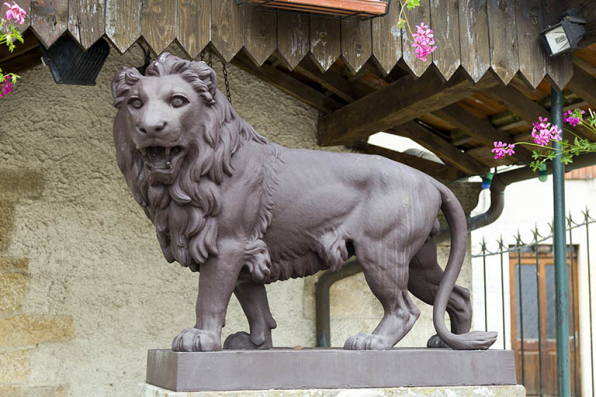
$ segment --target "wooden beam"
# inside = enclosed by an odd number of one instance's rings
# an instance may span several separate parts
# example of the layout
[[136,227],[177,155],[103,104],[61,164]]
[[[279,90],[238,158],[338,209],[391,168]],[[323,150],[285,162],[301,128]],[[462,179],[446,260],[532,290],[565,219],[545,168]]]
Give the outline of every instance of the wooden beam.
[[[459,149],[415,121],[410,121],[394,128],[400,136],[406,136],[434,153],[444,161],[463,171],[467,174],[474,175],[481,175],[486,174],[488,168],[470,156],[464,153]],[[392,130],[387,131],[392,133]]]
[[[23,33],[23,37],[24,43],[16,42],[14,51],[12,52],[9,51],[8,46],[4,45],[0,45],[0,62],[5,62],[9,60],[20,56],[28,52],[33,49],[38,48],[40,44],[37,38],[30,28]],[[11,72],[13,71],[7,70],[3,70],[6,72]]]
[[588,102],[592,107],[596,107],[596,78],[595,78],[580,67],[574,64],[573,69],[573,77],[567,85],[568,88],[584,100]]
[[21,52],[18,57],[11,58],[4,61],[0,61],[0,69],[6,72],[14,73],[18,74],[23,72],[36,66],[42,63],[41,59],[42,55],[41,49],[38,46],[33,48],[26,52]]
[[486,89],[496,84],[496,80],[489,76],[476,84],[468,78],[463,69],[447,82],[443,82],[442,77],[434,71],[429,71],[417,80],[410,76],[405,77],[392,83],[386,87],[358,100],[327,116],[319,121],[319,143],[323,146],[328,146],[353,143],[375,133],[383,131],[411,120],[421,115],[438,109],[469,96],[473,92]]
[[527,97],[512,86],[502,86],[500,85],[495,87],[484,93],[492,99],[498,102],[510,110],[515,114],[530,124],[538,121],[539,117],[550,117],[549,112],[541,106]]
[[378,146],[369,144],[364,142],[361,142],[356,145],[357,150],[362,150],[365,154],[378,155],[406,165],[416,169],[438,179],[445,181],[450,181],[458,179],[467,175],[450,165],[442,164],[416,156],[392,150]]
[[[539,117],[544,117],[551,118],[550,113],[539,104],[528,98],[515,88],[510,86],[496,86],[484,93],[493,99],[497,101],[510,110],[515,114],[531,125],[535,122],[539,120]],[[574,130],[580,137],[588,138],[590,134],[586,129],[578,127]],[[526,136],[522,137],[525,141]]]
[[587,20],[587,24],[585,25],[586,33],[578,45],[581,47],[586,47],[596,42],[596,8],[593,0],[562,0],[560,3],[560,13],[572,8],[577,11],[579,16]]
[[342,107],[343,105],[313,88],[303,83],[286,73],[267,64],[264,64],[260,67],[253,66],[251,61],[243,60],[238,56],[231,62],[235,65],[264,81],[306,103],[314,107],[327,114],[332,112]]
[[347,79],[338,74],[330,72],[326,73],[321,73],[317,66],[310,62],[302,62],[302,64],[296,67],[294,71],[307,77],[310,79],[315,81],[327,90],[333,93],[348,103],[354,102],[354,101],[367,95],[368,93],[358,88],[356,84],[352,83]]
[[[494,141],[512,142],[513,138],[508,134],[493,127],[489,121],[485,119],[481,119],[462,107],[456,104],[452,104],[434,113],[440,116],[465,132],[489,148],[493,146]],[[524,161],[532,161],[532,152],[524,147],[517,147],[515,151],[515,158]]]
[[494,167],[506,165],[511,165],[519,162],[511,156],[507,156],[501,160],[494,159],[494,155],[489,147],[483,145],[465,151],[465,154],[472,157],[488,167]]

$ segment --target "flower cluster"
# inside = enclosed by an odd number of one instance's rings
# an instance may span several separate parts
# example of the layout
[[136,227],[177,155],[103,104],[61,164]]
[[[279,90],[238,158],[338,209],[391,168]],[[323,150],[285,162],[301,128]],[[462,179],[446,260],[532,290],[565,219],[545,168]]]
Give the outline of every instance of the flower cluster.
[[11,76],[7,75],[4,82],[0,83],[0,98],[4,96],[8,95],[8,93],[12,93],[12,87]]
[[[535,171],[544,167],[545,163],[556,159],[560,156],[560,161],[565,164],[573,163],[573,157],[585,153],[596,153],[596,142],[593,140],[582,138],[569,131],[575,137],[572,142],[566,139],[562,139],[561,135],[562,131],[559,127],[548,122],[547,118],[539,117],[539,121],[533,123],[532,136],[534,139],[534,143],[526,142],[518,142],[518,145],[528,145],[538,147],[538,149],[533,151],[531,167]],[[583,116],[586,112],[579,108],[572,111],[570,110],[564,113],[563,121],[568,124],[574,127],[579,125],[592,132],[596,138],[596,114],[590,108],[588,117],[584,120]],[[515,145],[497,141],[492,150],[495,159],[502,159],[507,155],[513,155]],[[548,146],[551,141],[557,141],[559,144],[555,147]]]
[[564,122],[568,123],[573,126],[575,127],[576,126],[581,122],[583,118],[583,114],[585,114],[584,110],[578,108],[573,111],[569,110],[565,113],[564,112],[563,118]]
[[514,154],[515,153],[514,148],[515,148],[515,144],[510,144],[504,143],[500,141],[495,141],[494,144],[494,148],[491,150],[494,154],[494,158],[497,159],[503,159],[505,155],[509,155],[510,156]]
[[[11,53],[15,47],[15,41],[24,42],[21,33],[16,28],[13,23],[8,23],[8,21],[13,21],[22,24],[25,22],[26,11],[13,1],[12,5],[6,2],[4,4],[7,8],[5,14],[5,18],[0,19],[0,44],[6,44]],[[5,74],[0,68],[0,98],[6,96],[13,91],[13,83],[14,85],[19,77],[13,73]]]
[[401,7],[398,19],[397,26],[399,29],[403,29],[407,26],[410,33],[414,39],[414,43],[412,45],[415,49],[415,57],[424,61],[427,61],[427,56],[436,50],[433,30],[431,30],[429,26],[421,22],[420,25],[416,25],[416,33],[413,33],[408,21],[406,14],[404,13],[405,9],[411,10],[419,6],[420,6],[420,0],[406,0],[405,3],[400,1]]
[[6,20],[11,20],[12,18],[21,24],[23,24],[25,19],[24,19],[26,14],[25,10],[18,5],[13,1],[12,5],[6,2],[3,4],[9,8],[6,12]]
[[426,61],[426,57],[437,49],[437,47],[433,45],[435,44],[433,32],[427,24],[426,26],[423,22],[419,25],[416,24],[417,32],[413,34],[414,40],[413,47],[415,47],[415,56],[421,60]]
[[543,147],[548,145],[552,141],[561,141],[561,130],[559,127],[548,122],[548,118],[539,117],[539,121],[533,124],[532,136],[535,143]]

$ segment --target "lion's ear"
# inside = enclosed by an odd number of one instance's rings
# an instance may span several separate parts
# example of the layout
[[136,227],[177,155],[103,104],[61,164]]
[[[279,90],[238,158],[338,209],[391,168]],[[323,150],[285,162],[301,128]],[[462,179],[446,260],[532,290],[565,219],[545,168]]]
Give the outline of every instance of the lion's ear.
[[142,77],[141,73],[135,68],[122,67],[120,71],[116,73],[112,81],[112,92],[114,101],[113,102],[114,107],[120,108],[130,90]]

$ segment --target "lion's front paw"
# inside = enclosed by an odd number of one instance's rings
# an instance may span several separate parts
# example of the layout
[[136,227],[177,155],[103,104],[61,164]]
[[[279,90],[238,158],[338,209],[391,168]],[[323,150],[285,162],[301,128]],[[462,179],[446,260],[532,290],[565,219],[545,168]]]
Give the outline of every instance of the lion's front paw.
[[229,335],[226,339],[224,343],[224,349],[237,350],[249,350],[264,349],[268,349],[272,347],[271,339],[270,338],[266,340],[261,344],[257,345],[251,340],[251,336],[245,332],[241,331],[234,334]]
[[172,350],[178,352],[188,352],[211,351],[217,351],[222,349],[221,344],[221,339],[213,332],[192,328],[183,330],[174,340],[172,344]]
[[393,344],[384,336],[365,333],[359,333],[356,335],[351,337],[345,342],[344,347],[345,350],[388,350],[392,348]]

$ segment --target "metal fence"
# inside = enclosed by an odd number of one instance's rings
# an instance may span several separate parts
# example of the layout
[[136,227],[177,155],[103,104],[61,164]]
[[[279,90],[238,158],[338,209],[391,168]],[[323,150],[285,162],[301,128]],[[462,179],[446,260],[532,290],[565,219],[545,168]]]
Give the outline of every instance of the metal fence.
[[[554,260],[552,253],[553,227],[549,224],[545,233],[537,227],[523,234],[518,231],[516,235],[490,242],[483,240],[472,256],[476,282],[474,290],[476,329],[484,326],[485,330],[499,330],[502,334],[497,348],[511,349],[515,351],[518,380],[526,387],[528,395],[552,396],[557,394],[556,335]],[[596,246],[591,238],[590,230],[596,222],[587,209],[574,219],[570,215],[567,219],[567,252],[570,286],[570,308],[571,314],[570,337],[572,396],[594,396],[595,391],[594,366],[594,350],[591,259],[596,253]],[[592,229],[592,239],[596,233]],[[477,288],[479,282],[482,288]]]

